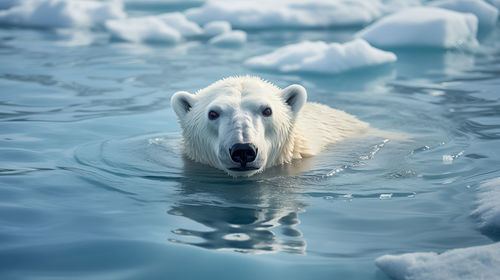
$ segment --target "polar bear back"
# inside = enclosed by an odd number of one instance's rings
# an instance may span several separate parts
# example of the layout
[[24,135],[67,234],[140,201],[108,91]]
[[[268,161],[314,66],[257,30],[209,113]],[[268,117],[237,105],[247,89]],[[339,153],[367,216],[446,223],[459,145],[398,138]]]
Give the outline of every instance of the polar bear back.
[[325,105],[311,102],[307,102],[302,109],[297,117],[295,125],[295,137],[294,158],[308,157],[317,155],[329,144],[337,142],[353,136],[358,136],[367,132],[370,128],[368,123],[364,122],[349,114],[343,111],[334,109]]

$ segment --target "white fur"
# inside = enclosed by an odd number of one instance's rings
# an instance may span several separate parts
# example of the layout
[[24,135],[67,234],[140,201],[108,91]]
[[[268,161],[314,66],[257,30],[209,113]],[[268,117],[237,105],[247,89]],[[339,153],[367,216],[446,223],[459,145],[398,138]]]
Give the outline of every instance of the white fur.
[[[295,159],[317,155],[326,145],[367,132],[369,125],[346,113],[320,104],[308,102],[306,90],[301,85],[292,85],[282,90],[276,86],[257,77],[245,76],[241,77],[232,77],[220,80],[194,94],[179,91],[172,96],[171,105],[177,115],[182,131],[186,155],[192,160],[224,170],[232,176],[250,176],[272,166],[288,163]],[[252,143],[258,150],[256,159],[247,165],[257,168],[256,170],[234,171],[228,169],[238,165],[230,159],[229,149],[236,143]],[[211,110],[219,112],[220,116],[215,120],[209,120],[208,115]],[[262,111],[267,107],[271,108],[273,114],[269,117],[263,116]]]

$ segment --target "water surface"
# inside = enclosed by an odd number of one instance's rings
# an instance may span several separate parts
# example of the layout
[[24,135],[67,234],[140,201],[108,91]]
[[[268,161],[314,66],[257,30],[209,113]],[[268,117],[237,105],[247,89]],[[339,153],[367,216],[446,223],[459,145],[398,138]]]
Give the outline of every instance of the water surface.
[[[198,279],[213,276],[222,279],[387,279],[372,263],[376,257],[387,254],[421,251],[438,251],[491,243],[499,237],[482,235],[470,213],[474,209],[475,189],[482,180],[500,177],[500,101],[500,61],[498,28],[482,35],[482,49],[475,52],[461,50],[397,49],[398,63],[336,75],[262,73],[244,67],[242,61],[249,57],[269,52],[280,46],[305,40],[348,41],[357,30],[256,30],[249,32],[248,43],[239,49],[216,48],[199,39],[175,45],[138,45],[110,41],[98,31],[83,34],[46,30],[32,30],[2,26],[0,30],[0,272],[1,279]],[[387,141],[383,138],[364,138],[349,140],[328,148],[323,155],[272,169],[253,178],[235,179],[217,170],[183,159],[179,127],[169,106],[170,95],[179,90],[195,91],[223,77],[241,74],[258,75],[283,87],[298,82],[308,88],[309,100],[323,103],[353,114],[377,128],[413,135],[409,141]],[[141,14],[156,8],[138,4],[129,8],[131,13]],[[78,45],[85,36],[92,36],[93,44]],[[165,11],[188,8],[163,5]]]

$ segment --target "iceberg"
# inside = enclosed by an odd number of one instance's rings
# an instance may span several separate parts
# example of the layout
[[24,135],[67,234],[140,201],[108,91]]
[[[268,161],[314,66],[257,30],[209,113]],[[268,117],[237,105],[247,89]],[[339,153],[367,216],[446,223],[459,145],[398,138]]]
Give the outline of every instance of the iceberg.
[[478,20],[476,16],[472,14],[466,14],[434,7],[417,7],[411,8],[389,15],[370,25],[356,34],[357,37],[364,39],[375,46],[384,48],[391,47],[424,47],[447,48],[457,48],[463,46],[478,46],[476,38],[478,25]]
[[121,19],[126,17],[126,13],[124,12],[122,3],[119,1],[111,1],[107,2],[76,0],[27,0],[20,1],[18,5],[13,6],[5,10],[0,10],[0,23],[20,26],[44,28],[62,28],[85,27],[90,27],[103,24],[106,20],[115,19]]
[[377,258],[375,262],[378,267],[388,275],[395,279],[401,279],[424,280],[430,279],[437,280],[444,280],[453,279],[457,280],[466,279],[497,279],[500,274],[500,242],[489,245],[479,246],[450,250],[440,254],[432,252],[427,252],[411,253],[399,255],[385,255]]
[[432,2],[431,4],[432,6],[446,9],[464,13],[471,13],[475,15],[478,19],[479,25],[486,27],[491,27],[495,26],[498,20],[499,12],[497,8],[481,0],[441,0],[443,1]]
[[236,31],[230,31],[216,36],[209,40],[209,43],[214,45],[228,47],[240,46],[242,45],[246,42],[247,38],[247,34],[243,31],[239,30],[234,30]]
[[328,43],[321,41],[312,42],[308,41],[285,46],[265,55],[253,57],[245,61],[245,64],[250,67],[271,70],[277,70],[283,72],[314,72],[334,74],[358,68],[383,64],[393,62],[397,59],[395,54],[377,49],[371,46],[365,41],[361,39],[342,44],[338,43]]
[[480,222],[479,226],[483,230],[488,230],[496,232],[500,232],[500,177],[485,182],[479,186],[478,190],[477,201],[477,208],[474,210],[473,215],[479,218]]
[[203,25],[213,21],[227,21],[234,27],[242,29],[257,28],[284,27],[320,27],[365,25],[384,15],[387,11],[386,6],[379,0],[340,0],[336,1],[312,0],[307,2],[296,0],[282,1],[284,0],[270,1],[258,0],[252,1],[248,0],[238,1],[223,1],[209,0],[200,7],[192,8],[187,10],[186,15],[189,19]]

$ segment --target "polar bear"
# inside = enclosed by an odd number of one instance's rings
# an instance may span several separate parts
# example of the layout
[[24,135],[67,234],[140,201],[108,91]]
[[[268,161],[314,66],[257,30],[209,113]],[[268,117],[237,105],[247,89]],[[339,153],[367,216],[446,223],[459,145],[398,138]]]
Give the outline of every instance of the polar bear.
[[225,171],[231,176],[250,176],[273,166],[289,163],[293,160],[317,155],[329,144],[366,133],[370,130],[370,125],[349,114],[318,103],[307,102],[307,91],[301,85],[291,85],[283,89],[258,77],[246,76],[239,76],[222,79],[193,94],[183,91],[175,93],[171,99],[171,106],[177,115],[182,131],[185,153],[191,160],[212,166]]

